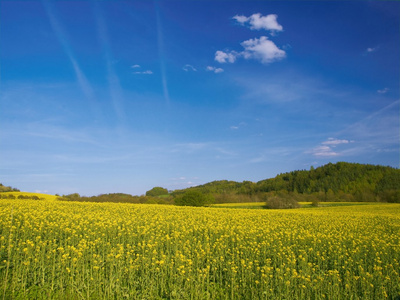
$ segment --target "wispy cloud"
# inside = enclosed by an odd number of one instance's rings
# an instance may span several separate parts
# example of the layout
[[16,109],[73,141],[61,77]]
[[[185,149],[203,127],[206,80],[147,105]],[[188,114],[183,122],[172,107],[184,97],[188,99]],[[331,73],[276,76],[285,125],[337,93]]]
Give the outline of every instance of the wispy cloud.
[[400,100],[397,100],[370,114],[358,121],[348,126],[338,134],[345,134],[353,137],[364,144],[377,149],[382,149],[394,146],[400,144],[400,133],[399,131],[400,121],[398,112],[400,108]]
[[278,157],[282,159],[282,158],[286,161],[290,158],[288,157],[293,157],[293,154],[298,150],[292,147],[269,147],[265,149],[264,149],[257,155],[252,158],[248,159],[250,163],[260,163],[277,161]]
[[108,37],[107,29],[105,21],[96,2],[95,7],[95,14],[97,25],[97,30],[101,44],[104,49],[107,69],[107,74],[109,86],[110,94],[113,103],[114,111],[118,118],[118,120],[125,121],[126,117],[124,108],[123,107],[124,98],[119,78],[116,72],[115,72],[113,60]]
[[376,91],[379,92],[377,93],[384,94],[386,93],[390,90],[388,88],[384,88]]
[[236,77],[235,83],[244,88],[244,92],[241,97],[245,100],[251,100],[260,103],[278,103],[298,101],[304,101],[305,104],[313,99],[329,99],[333,97],[342,98],[344,92],[327,85],[321,78],[310,77],[300,73],[283,71],[281,72],[276,72],[271,76],[255,76],[250,73],[241,75]]
[[335,148],[340,145],[345,144],[349,144],[351,141],[344,139],[328,138],[327,140],[323,142],[318,146],[312,149],[311,153],[315,156],[318,157],[333,157],[338,156],[341,154],[339,150]]
[[192,142],[194,143],[182,143],[173,145],[171,149],[171,152],[183,152],[190,153],[204,149],[209,147],[211,145],[208,143],[197,142],[199,143]]
[[137,71],[133,73],[136,74],[141,74],[150,75],[154,73],[150,70],[145,70],[147,71]]
[[342,140],[334,138],[328,138],[328,140],[323,142],[322,141],[322,145],[334,145],[347,144],[351,142],[348,140],[342,139]]
[[209,71],[216,73],[221,73],[225,71],[221,68],[217,68],[212,66],[207,66],[206,70]]
[[62,46],[64,51],[69,59],[72,65],[80,87],[82,91],[86,98],[90,103],[92,110],[98,113],[95,102],[94,91],[76,59],[71,48],[67,35],[61,24],[57,18],[52,5],[52,1],[46,0],[42,1],[42,2],[50,22],[52,28],[55,34],[57,39]]
[[374,47],[369,47],[366,49],[365,50],[363,53],[364,56],[366,56],[378,51],[380,47],[378,46]]
[[[150,70],[146,70],[144,71],[136,71],[132,73],[135,74],[141,74],[150,75],[154,73]],[[141,66],[137,64],[136,64],[132,66],[131,67],[131,68],[137,70],[137,69],[141,69]]]
[[235,130],[237,130],[241,128],[242,127],[246,126],[247,124],[245,122],[241,122],[237,125],[234,125],[230,126],[230,129]]
[[183,70],[187,72],[192,71],[196,72],[197,70],[196,68],[189,64],[186,64],[183,68]]
[[330,147],[328,146],[318,146],[313,149],[312,154],[317,157],[332,157],[337,156],[340,154],[336,152]]
[[169,106],[170,102],[168,86],[166,73],[166,69],[164,59],[164,49],[163,36],[161,20],[160,14],[160,10],[158,2],[155,2],[156,15],[157,35],[158,49],[160,65],[161,74],[163,91],[164,97],[167,105]]
[[346,135],[352,139],[344,139],[330,138],[306,153],[310,153],[316,157],[322,157],[349,156],[353,157],[367,154],[371,156],[381,153],[385,153],[398,152],[400,144],[400,133],[399,131],[400,121],[398,117],[398,111],[400,107],[400,100],[397,100],[373,113],[337,132],[337,135]]
[[279,24],[278,25],[277,18],[278,16],[275,14],[271,14],[264,16],[261,15],[261,13],[256,13],[248,17],[241,15],[237,15],[233,17],[233,19],[243,26],[250,25],[250,29],[255,30],[260,30],[262,29],[272,31],[282,31],[283,27]]

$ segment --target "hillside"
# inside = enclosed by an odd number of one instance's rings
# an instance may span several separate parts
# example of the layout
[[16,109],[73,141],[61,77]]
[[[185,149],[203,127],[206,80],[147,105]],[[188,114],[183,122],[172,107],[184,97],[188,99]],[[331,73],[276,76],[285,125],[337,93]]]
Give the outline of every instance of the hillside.
[[[189,191],[197,191],[203,194],[213,194],[216,203],[239,202],[255,202],[264,201],[269,197],[278,195],[285,198],[294,198],[298,201],[334,201],[357,202],[400,202],[400,170],[392,167],[364,164],[340,162],[334,164],[330,163],[321,167],[295,171],[280,174],[273,178],[262,180],[258,182],[245,181],[239,182],[225,180],[215,181],[194,187],[175,191],[162,197],[142,196],[134,196],[120,193],[99,195],[90,197],[82,197],[77,193],[57,198],[60,200],[95,202],[156,203],[164,204],[173,203],[175,199]],[[19,192],[17,189],[0,185],[0,199],[57,199],[56,196],[24,192]]]
[[[324,197],[338,198],[339,195],[342,201],[369,201],[400,202],[400,170],[390,167],[375,165],[341,162],[334,164],[331,163],[314,169],[313,167],[309,170],[300,170],[280,174],[273,178],[262,180],[256,183],[248,181],[241,182],[229,181],[225,180],[212,182],[187,189],[174,191],[173,194],[178,195],[190,189],[194,189],[206,193],[210,193],[216,195],[234,195],[237,197],[241,195],[253,196],[265,193],[281,192],[307,195],[324,194]],[[324,199],[328,201],[332,199]]]

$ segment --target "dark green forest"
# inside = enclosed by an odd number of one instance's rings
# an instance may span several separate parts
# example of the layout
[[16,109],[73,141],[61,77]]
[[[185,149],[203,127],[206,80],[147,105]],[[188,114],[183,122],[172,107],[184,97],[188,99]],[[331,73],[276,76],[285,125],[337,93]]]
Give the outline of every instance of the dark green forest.
[[[185,189],[170,191],[161,187],[155,187],[145,193],[146,195],[136,196],[120,193],[104,194],[88,197],[75,193],[58,197],[59,200],[70,201],[101,202],[162,204],[188,205],[193,206],[203,206],[215,203],[244,202],[266,202],[267,206],[274,207],[296,207],[296,202],[311,202],[316,205],[320,202],[381,202],[400,203],[400,170],[392,167],[366,164],[339,162],[334,164],[330,163],[317,168],[312,167],[308,170],[299,170],[280,174],[273,178],[263,180],[256,182],[247,181],[239,182],[225,180],[215,181],[202,185]],[[0,183],[0,192],[20,191],[18,189],[4,186]]]

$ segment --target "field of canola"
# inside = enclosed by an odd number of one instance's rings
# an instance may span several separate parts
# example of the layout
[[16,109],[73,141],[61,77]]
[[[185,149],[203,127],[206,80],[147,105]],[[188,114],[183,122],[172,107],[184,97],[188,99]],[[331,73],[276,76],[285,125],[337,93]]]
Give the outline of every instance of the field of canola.
[[0,298],[5,299],[370,299],[398,299],[400,292],[400,205],[369,205],[304,209],[280,211],[210,208],[199,208],[147,205],[81,203],[49,201],[3,200],[0,203]]

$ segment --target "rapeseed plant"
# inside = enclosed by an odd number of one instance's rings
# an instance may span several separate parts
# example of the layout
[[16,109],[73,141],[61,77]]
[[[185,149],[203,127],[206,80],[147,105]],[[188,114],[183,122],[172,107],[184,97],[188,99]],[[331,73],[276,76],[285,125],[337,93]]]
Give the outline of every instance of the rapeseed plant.
[[108,203],[87,203],[46,201],[2,200],[0,204],[0,276],[3,299],[47,299],[51,298],[120,299],[319,299],[393,299],[400,295],[400,206],[386,204],[279,211],[139,205]]

